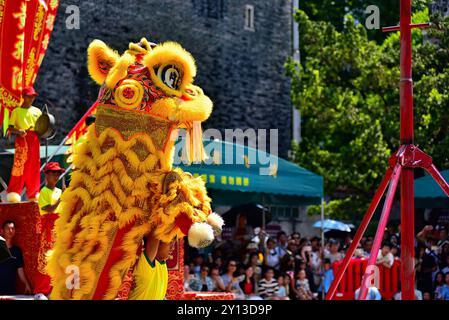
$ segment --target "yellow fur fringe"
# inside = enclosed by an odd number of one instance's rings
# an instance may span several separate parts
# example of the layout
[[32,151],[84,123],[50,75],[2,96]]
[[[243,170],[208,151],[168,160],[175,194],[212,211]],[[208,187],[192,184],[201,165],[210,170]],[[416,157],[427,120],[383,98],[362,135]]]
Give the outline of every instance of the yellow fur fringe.
[[[182,181],[175,181],[168,186],[168,192],[163,193],[164,179],[168,172],[157,168],[161,165],[160,151],[156,149],[150,137],[143,134],[125,142],[115,130],[107,129],[97,138],[93,125],[88,132],[88,139],[77,148],[73,163],[77,169],[73,174],[70,187],[63,193],[60,218],[56,222],[55,228],[57,239],[53,252],[48,263],[47,270],[52,278],[53,291],[51,295],[51,299],[90,299],[94,293],[103,265],[108,259],[110,248],[117,230],[130,224],[134,225],[124,238],[122,249],[125,255],[110,270],[108,288],[103,299],[114,299],[127,271],[135,263],[137,249],[144,235],[154,229],[156,237],[165,242],[170,242],[175,237],[184,236],[174,222],[179,213],[185,213],[195,222],[205,222],[210,211],[210,198],[207,196],[203,180],[199,178],[195,178],[179,169],[173,170],[181,176]],[[67,290],[66,281],[69,276],[65,270],[70,265],[79,267],[80,275],[80,290]],[[145,161],[140,161],[132,148],[138,142],[150,151]],[[108,150],[102,146],[106,140],[115,142]],[[134,172],[138,177],[128,175]]]
[[103,41],[99,40],[95,40],[88,46],[88,71],[92,78],[97,84],[102,85],[104,82],[110,69],[114,66],[121,56],[115,51],[108,47]]

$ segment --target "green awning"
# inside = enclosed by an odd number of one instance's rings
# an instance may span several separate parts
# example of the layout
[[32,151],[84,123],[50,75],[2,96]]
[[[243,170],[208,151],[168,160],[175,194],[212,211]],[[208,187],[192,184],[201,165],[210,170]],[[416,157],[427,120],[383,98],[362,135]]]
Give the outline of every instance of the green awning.
[[207,187],[213,198],[215,204],[234,205],[252,202],[257,202],[263,204],[270,204],[296,206],[316,204],[320,204],[323,193],[323,178],[295,164],[263,151],[241,145],[216,140],[204,142],[206,152],[209,158],[204,164],[184,165],[181,161],[181,147],[185,144],[181,142],[176,143],[175,165],[197,176],[202,176],[206,183]]
[[[204,141],[206,152],[210,158],[203,164],[184,165],[181,160],[181,147],[185,144],[181,142],[177,143],[174,160],[174,165],[196,176],[202,176],[206,183],[210,195],[213,199],[214,205],[236,205],[254,202],[266,205],[293,206],[291,207],[320,204],[323,193],[323,178],[301,167],[263,151],[252,148],[220,141]],[[14,149],[8,149],[3,153],[3,158],[0,165],[8,180],[12,164]],[[67,167],[64,163],[65,153],[68,147],[64,145],[53,160],[60,162],[62,166]],[[49,146],[48,152],[49,156],[56,151],[57,146]],[[41,146],[41,159],[45,162],[45,147]],[[215,164],[213,159],[220,164]]]
[[[420,208],[449,208],[449,198],[445,194],[441,188],[430,175],[426,175],[425,177],[419,178],[415,180],[415,184],[414,188],[415,192],[415,207]],[[449,169],[441,172],[442,175],[446,181],[449,181]]]

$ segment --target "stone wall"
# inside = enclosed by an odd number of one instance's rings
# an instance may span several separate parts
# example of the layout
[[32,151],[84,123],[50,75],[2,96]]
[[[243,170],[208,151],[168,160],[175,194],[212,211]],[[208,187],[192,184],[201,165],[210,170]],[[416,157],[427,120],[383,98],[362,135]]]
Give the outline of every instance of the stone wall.
[[431,13],[438,12],[445,16],[449,15],[449,1],[447,0],[434,0],[431,6]]
[[[205,128],[279,129],[279,143],[280,155],[285,157],[290,147],[291,136],[292,108],[290,97],[290,81],[285,75],[284,64],[292,49],[292,0],[144,0],[62,0],[49,48],[35,86],[42,95],[57,106],[53,113],[57,116],[59,131],[54,143],[59,142],[95,100],[99,88],[89,77],[86,66],[86,48],[93,39],[101,39],[122,53],[131,41],[137,41],[144,36],[155,42],[170,40],[180,42],[196,59],[199,68],[196,82],[215,103],[215,109],[210,120],[205,124]],[[80,30],[70,30],[66,28],[66,19],[70,16],[66,12],[68,5],[77,5],[80,9]],[[255,11],[255,31],[244,30],[246,4],[254,5]]]

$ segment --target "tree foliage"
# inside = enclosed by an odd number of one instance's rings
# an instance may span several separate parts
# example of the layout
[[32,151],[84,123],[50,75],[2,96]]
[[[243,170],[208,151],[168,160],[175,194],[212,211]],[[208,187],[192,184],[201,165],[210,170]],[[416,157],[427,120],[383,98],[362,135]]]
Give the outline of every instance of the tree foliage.
[[[349,219],[355,214],[360,215],[364,213],[387,167],[387,159],[399,146],[399,33],[392,33],[380,44],[369,40],[366,29],[349,15],[341,32],[329,22],[312,21],[304,11],[298,11],[295,18],[298,22],[301,36],[301,64],[290,60],[287,64],[288,73],[292,79],[292,101],[302,113],[302,142],[294,147],[294,160],[302,166],[323,176],[325,180],[325,195],[332,197],[327,210],[334,218]],[[435,164],[441,168],[449,167],[448,151],[449,147],[448,121],[449,97],[449,18],[434,16],[434,29],[428,30],[426,38],[420,29],[413,32],[414,48],[415,114],[415,141],[421,148],[433,156]],[[413,19],[415,23],[427,21],[429,12],[425,10],[415,15]],[[318,208],[310,208],[314,213]]]
[[[365,12],[366,8],[371,5],[376,5],[380,11],[380,21],[382,27],[395,25],[399,23],[400,0],[323,0],[319,1],[299,1],[299,8],[305,12],[309,16],[311,20],[318,21],[323,21],[331,23],[337,30],[341,31],[344,27],[345,16],[349,14],[351,15],[364,26],[367,15]],[[424,10],[433,1],[429,0],[412,0],[413,10],[418,11]],[[368,38],[380,41],[384,40],[388,36],[377,30],[370,30],[368,33]]]

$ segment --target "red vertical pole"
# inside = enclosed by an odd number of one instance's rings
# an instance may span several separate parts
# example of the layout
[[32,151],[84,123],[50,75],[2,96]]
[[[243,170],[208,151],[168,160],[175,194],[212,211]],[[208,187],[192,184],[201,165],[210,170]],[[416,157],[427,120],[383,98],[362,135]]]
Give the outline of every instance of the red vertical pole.
[[[412,61],[411,6],[411,0],[401,0],[400,5],[400,37],[401,55],[400,59],[401,67],[400,98],[401,145],[406,145],[413,144],[414,137],[413,100]],[[404,167],[401,179],[401,255],[402,261],[401,268],[402,300],[414,300],[414,285],[415,281],[414,276],[414,173],[413,168]]]

